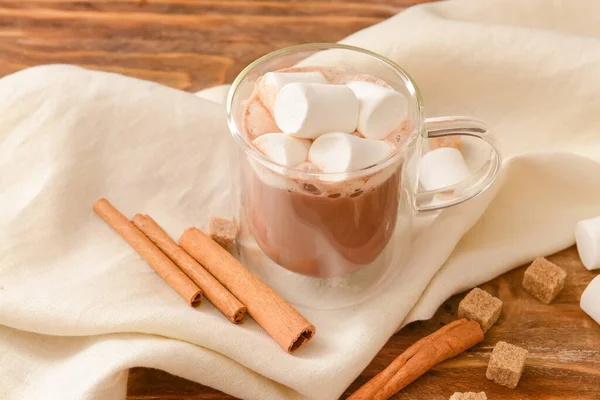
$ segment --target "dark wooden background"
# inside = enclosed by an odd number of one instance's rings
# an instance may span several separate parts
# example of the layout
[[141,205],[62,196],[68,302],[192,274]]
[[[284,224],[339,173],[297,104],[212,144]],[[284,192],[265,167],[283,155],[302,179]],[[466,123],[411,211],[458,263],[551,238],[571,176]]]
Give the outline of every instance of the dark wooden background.
[[0,74],[5,75],[33,65],[53,63],[77,64],[88,68],[116,72],[153,81],[184,90],[195,91],[211,86],[232,81],[243,68],[258,57],[281,47],[308,42],[337,41],[356,31],[386,19],[411,5],[429,0],[281,0],[277,1],[241,0],[100,0],[90,1],[68,0],[0,0]]
[[[354,32],[392,16],[407,7],[428,0],[282,0],[278,1],[240,0],[0,0],[0,76],[39,64],[66,63],[143,78],[184,90],[195,91],[217,84],[231,82],[241,69],[258,57],[278,48],[305,42],[337,41]],[[422,400],[446,399],[455,391],[487,391],[489,399],[600,399],[600,327],[581,311],[578,304],[581,293],[595,274],[584,269],[572,247],[550,258],[569,271],[566,288],[550,306],[543,305],[525,293],[520,284],[524,268],[512,271],[482,286],[504,300],[503,314],[498,324],[487,333],[485,341],[468,352],[438,366],[394,398]],[[156,370],[137,368],[130,372],[128,400],[171,399],[233,399],[217,391]],[[432,320],[411,324],[392,338],[345,394],[350,393],[382,369],[409,345],[454,318],[460,294],[446,302]],[[527,366],[518,389],[510,390],[485,380],[485,370],[492,346],[499,340],[505,340],[530,350]]]

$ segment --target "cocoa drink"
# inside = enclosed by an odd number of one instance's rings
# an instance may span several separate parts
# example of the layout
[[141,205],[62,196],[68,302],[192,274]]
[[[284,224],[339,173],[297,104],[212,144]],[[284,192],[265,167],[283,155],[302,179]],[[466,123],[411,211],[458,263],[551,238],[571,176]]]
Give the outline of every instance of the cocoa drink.
[[[357,130],[348,134],[357,137],[355,142],[344,133],[324,135],[320,138],[295,139],[294,148],[285,148],[285,153],[280,153],[283,145],[278,142],[255,146],[280,167],[248,157],[248,165],[242,172],[244,217],[254,238],[264,253],[282,267],[301,274],[316,277],[329,277],[345,275],[373,262],[387,245],[394,231],[401,194],[402,159],[389,160],[408,136],[405,130],[405,117],[379,140],[366,139],[360,131],[361,123],[359,119]],[[274,115],[275,102],[273,90],[266,85],[264,76],[257,81],[255,89],[245,108],[242,131],[249,142],[260,143],[255,140],[263,135],[282,132]],[[369,82],[391,90],[385,82],[368,75],[349,73],[321,67],[284,69],[282,73],[299,72],[320,72],[327,84],[344,85],[350,82]],[[362,161],[365,151],[385,151],[377,155],[381,160]],[[350,169],[352,165],[360,166],[359,173]],[[346,163],[344,169],[339,170],[341,163]],[[316,149],[318,141],[321,147]],[[325,143],[327,137],[332,139]]]

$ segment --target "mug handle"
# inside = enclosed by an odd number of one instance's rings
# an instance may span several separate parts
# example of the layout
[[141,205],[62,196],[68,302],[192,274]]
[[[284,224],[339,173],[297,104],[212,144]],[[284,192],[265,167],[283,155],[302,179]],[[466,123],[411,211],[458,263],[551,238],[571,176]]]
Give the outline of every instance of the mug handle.
[[[501,167],[502,159],[499,151],[487,135],[487,126],[481,121],[467,117],[442,117],[425,119],[425,128],[428,134],[428,139],[450,136],[464,136],[476,138],[486,143],[490,149],[489,157],[482,167],[467,179],[454,185],[434,190],[425,191],[417,190],[415,204],[417,212],[430,211],[444,209],[462,203],[475,197],[487,190],[494,181]],[[435,195],[436,203],[431,203]]]

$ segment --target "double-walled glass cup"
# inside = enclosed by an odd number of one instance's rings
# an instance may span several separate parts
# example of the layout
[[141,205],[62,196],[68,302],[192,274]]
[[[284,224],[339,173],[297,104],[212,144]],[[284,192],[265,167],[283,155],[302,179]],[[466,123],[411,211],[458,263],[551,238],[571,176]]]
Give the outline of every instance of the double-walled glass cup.
[[[306,44],[278,50],[255,61],[238,76],[229,92],[227,110],[230,130],[241,150],[238,164],[240,180],[232,192],[234,203],[239,206],[240,234],[238,242],[242,262],[279,293],[295,304],[322,309],[343,307],[361,301],[375,292],[396,273],[402,269],[411,247],[412,220],[417,213],[442,209],[467,201],[487,189],[499,171],[501,160],[499,153],[486,136],[486,126],[481,122],[465,117],[424,118],[423,104],[419,90],[412,78],[399,66],[387,58],[364,49],[338,44]],[[402,130],[404,138],[391,155],[371,167],[341,173],[326,173],[308,169],[288,168],[274,162],[252,145],[252,133],[247,131],[248,106],[258,79],[266,73],[284,68],[333,68],[344,73],[367,74],[384,81],[408,100],[408,112]],[[425,192],[418,188],[419,165],[422,154],[430,149],[427,141],[446,136],[460,136],[462,151],[470,170],[470,177],[455,185]]]

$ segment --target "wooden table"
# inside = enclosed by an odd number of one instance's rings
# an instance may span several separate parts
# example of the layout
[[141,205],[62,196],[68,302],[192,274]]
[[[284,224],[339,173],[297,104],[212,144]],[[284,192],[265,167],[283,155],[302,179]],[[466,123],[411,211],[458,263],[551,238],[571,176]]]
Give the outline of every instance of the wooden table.
[[[1,0],[0,5],[0,77],[30,66],[51,63],[67,63],[143,78],[184,90],[195,91],[210,86],[231,81],[242,68],[258,57],[278,48],[303,42],[336,41],[358,30],[390,17],[408,6],[429,0],[299,0],[295,1],[163,0]],[[578,304],[580,294],[595,274],[584,269],[572,247],[550,258],[569,272],[566,288],[550,306],[543,305],[524,292],[520,284],[524,267],[513,271],[481,286],[504,301],[503,314],[498,324],[489,331],[484,342],[456,358],[439,365],[394,398],[401,399],[447,399],[452,392],[461,390],[486,391],[490,399],[600,399],[600,327],[581,311]],[[169,399],[233,399],[217,391],[159,371],[139,368],[131,370],[128,400]],[[393,337],[348,390],[348,395],[381,370],[406,347],[454,318],[457,305],[462,296],[458,295],[447,301],[432,320],[411,324]],[[506,389],[485,380],[485,369],[492,347],[500,339],[529,348],[530,354],[518,391]]]

